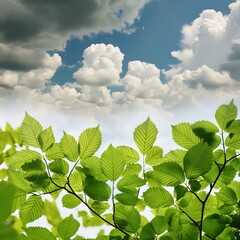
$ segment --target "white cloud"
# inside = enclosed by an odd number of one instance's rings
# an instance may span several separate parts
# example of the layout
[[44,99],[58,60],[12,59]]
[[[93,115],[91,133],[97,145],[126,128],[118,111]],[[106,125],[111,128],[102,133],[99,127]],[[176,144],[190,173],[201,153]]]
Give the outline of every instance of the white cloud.
[[[178,59],[181,63],[174,65],[167,71],[163,71],[169,81],[176,83],[176,79],[178,79],[178,85],[185,85],[189,87],[189,91],[193,88],[198,88],[198,85],[207,90],[222,88],[228,89],[227,91],[235,92],[238,87],[240,76],[239,77],[240,57],[238,50],[239,46],[237,43],[240,38],[240,0],[237,0],[236,2],[230,5],[230,14],[225,16],[221,13],[214,10],[205,10],[190,24],[183,26],[181,43],[182,47],[180,50],[172,52],[172,56]],[[175,85],[170,82],[171,87]]]
[[160,79],[160,70],[153,64],[137,61],[133,61],[128,63],[128,70],[125,77],[124,76],[123,81],[125,92],[126,98],[134,100],[136,98],[145,98],[162,99],[166,94],[168,90],[168,86],[163,84],[162,83]]
[[110,44],[106,45],[107,44],[92,44],[91,46],[84,50],[83,56],[84,58],[83,63],[83,67],[76,71],[73,75],[77,80],[80,85],[89,85],[98,86],[115,85],[119,84],[119,80],[120,76],[119,75],[122,70],[122,63],[124,56],[121,52],[119,48],[114,46]]
[[42,65],[41,65],[36,69],[35,69],[28,71],[3,71],[0,75],[0,80],[2,87],[14,87],[18,85],[21,86],[25,86],[29,88],[36,89],[42,89],[45,87],[45,83],[51,80],[57,69],[62,63],[61,58],[58,54],[54,54],[53,56],[48,55],[50,54],[45,54],[44,58],[42,60]]

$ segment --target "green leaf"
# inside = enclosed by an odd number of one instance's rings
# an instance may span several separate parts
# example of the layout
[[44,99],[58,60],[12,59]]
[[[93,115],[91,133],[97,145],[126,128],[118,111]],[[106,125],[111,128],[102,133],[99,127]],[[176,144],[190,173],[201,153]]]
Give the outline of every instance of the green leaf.
[[69,215],[71,216],[67,217],[60,222],[58,226],[57,230],[59,234],[62,239],[63,240],[68,240],[74,235],[75,235],[79,228],[80,227],[80,223],[75,219],[74,219],[73,215]]
[[155,216],[151,221],[151,223],[155,233],[158,235],[159,235],[166,231],[168,227],[168,225],[165,217],[163,216]]
[[14,197],[13,197],[17,190],[14,185],[11,184],[7,182],[1,181],[0,184],[0,218],[0,222],[6,220],[9,215],[11,214],[11,210],[13,205],[14,199]]
[[122,178],[122,180],[121,178],[117,184],[117,187],[120,191],[128,193],[136,193],[137,191],[136,187],[137,188],[143,186],[145,184],[145,180],[144,180],[140,178],[136,175],[127,175]]
[[52,129],[52,127],[50,127],[41,132],[38,138],[41,148],[44,152],[54,144],[55,140]]
[[216,195],[220,200],[226,204],[231,205],[233,205],[237,203],[237,198],[236,194],[232,188],[228,187],[224,186],[226,187],[222,187],[220,191],[216,193]]
[[44,205],[40,196],[30,196],[25,202],[20,209],[20,217],[24,225],[37,219],[41,217],[43,213],[43,209]]
[[136,233],[140,226],[141,222],[140,214],[139,213],[134,207],[130,206],[126,206],[119,203],[118,202],[115,206],[115,220],[118,226],[128,232],[132,233]]
[[118,179],[122,173],[124,169],[125,163],[125,159],[123,154],[118,150],[111,145],[110,145],[107,149],[102,155],[100,161],[101,167],[104,174],[109,180],[114,181]]
[[140,158],[140,157],[137,151],[134,149],[128,146],[118,146],[117,149],[118,150],[123,154],[126,160],[127,165],[128,164],[137,162]]
[[141,165],[139,164],[128,164],[125,169],[123,173],[122,172],[122,176],[126,176],[131,174],[132,175],[138,175],[142,169]]
[[164,188],[156,187],[152,187],[154,188],[150,188],[146,191],[143,194],[144,199],[148,206],[152,208],[167,207],[168,207],[172,206],[174,202],[173,199],[172,195],[166,190]]
[[234,149],[240,149],[240,133],[235,133],[237,134],[230,135],[227,137],[225,142],[226,146],[230,147]]
[[30,237],[30,239],[39,240],[54,240],[56,239],[54,235],[47,229],[42,227],[29,227],[24,229],[28,237]]
[[67,174],[69,170],[69,166],[67,162],[61,159],[56,159],[58,160],[55,160],[48,165],[50,166],[48,166],[51,171],[56,173],[65,175]]
[[16,152],[11,156],[7,159],[6,158],[6,162],[10,167],[21,170],[21,166],[25,163],[30,162],[33,160],[39,159],[43,159],[42,158],[41,154],[35,151],[29,150],[21,150],[23,151],[18,151]]
[[208,216],[204,219],[203,224],[203,231],[209,235],[210,237],[214,238],[218,236],[225,228],[227,222],[225,220],[222,216],[217,214],[213,214],[213,215]]
[[180,146],[186,149],[190,149],[191,148],[199,143],[200,143],[200,139],[195,135],[190,124],[188,123],[179,123],[181,124],[173,125],[172,128],[172,136],[175,142]]
[[240,132],[240,119],[236,120],[235,120],[230,123],[225,130],[225,131],[229,133],[235,133],[233,134],[238,133]]
[[208,121],[198,121],[192,125],[193,132],[205,142],[214,149],[218,147],[221,142],[221,137],[215,134],[219,131],[219,130],[217,126],[214,124]]
[[148,164],[154,166],[160,164],[160,163],[162,159],[161,159],[163,155],[163,151],[161,147],[155,146],[147,153],[145,161]]
[[[110,205],[108,203],[99,201],[94,201],[91,203],[91,207],[99,214],[103,214],[108,208],[109,210]],[[91,200],[92,199],[88,200],[91,201]]]
[[147,240],[151,240],[155,239],[155,235],[156,235],[153,228],[151,223],[148,223],[142,227],[142,230],[140,235],[140,239]]
[[154,167],[153,176],[160,181],[163,186],[176,186],[180,184],[184,181],[185,177],[184,178],[184,173],[181,167],[175,162],[166,162]]
[[234,104],[232,100],[229,104],[225,105],[221,105],[217,110],[215,114],[216,122],[217,120],[218,124],[222,130],[225,130],[231,122],[232,121],[237,117],[237,108],[235,104]]
[[185,155],[187,151],[185,150],[179,149],[175,149],[177,150],[173,150],[169,151],[166,155],[165,154],[161,161],[162,162],[177,162],[182,168],[183,164],[183,160]]
[[108,200],[110,197],[111,193],[111,189],[107,183],[98,181],[90,181],[88,185],[84,188],[84,192],[91,198],[95,200],[104,201]]
[[206,173],[211,169],[213,162],[213,153],[211,148],[206,144],[201,143],[197,145],[188,150],[184,158],[184,170],[188,179],[195,178],[200,176]]
[[91,175],[96,177],[98,175],[102,174],[102,171],[100,163],[100,159],[98,157],[94,156],[87,158],[81,160],[81,163],[83,167],[88,169],[88,173]]
[[202,120],[203,121],[198,121],[193,124],[192,123],[192,128],[194,132],[200,136],[200,137],[205,135],[207,133],[215,133],[219,132],[219,130],[217,126],[211,122],[210,121]]
[[61,149],[60,143],[57,143],[53,144],[48,150],[47,148],[46,154],[46,158],[47,156],[48,160],[59,159],[64,158],[64,155]]
[[121,203],[128,206],[134,206],[136,205],[138,201],[138,197],[134,194],[130,193],[123,193],[115,195],[115,198]]
[[141,124],[135,129],[134,134],[134,140],[141,153],[145,155],[148,151],[152,148],[157,136],[158,132],[157,128],[156,127],[149,117],[148,117],[146,121]]
[[181,185],[177,186],[174,188],[174,195],[178,201],[180,199],[185,195],[185,193],[189,192],[187,191],[189,190],[185,187]]
[[70,135],[65,132],[64,131],[64,136],[62,138],[60,142],[60,146],[62,151],[67,159],[73,162],[75,162],[78,158],[79,153],[78,152],[78,145],[75,139]]
[[38,148],[40,145],[38,139],[39,136],[42,131],[42,127],[38,121],[35,118],[31,117],[26,111],[25,116],[25,117],[21,125],[20,130],[24,143],[27,145]]
[[75,196],[71,194],[67,194],[63,196],[62,199],[62,203],[64,207],[71,209],[77,207],[81,202],[82,201]]
[[69,180],[69,182],[72,188],[75,192],[79,192],[83,191],[83,181],[84,177],[83,174],[77,171],[73,171],[75,172],[71,173]]
[[84,131],[80,136],[79,139],[80,151],[80,155],[81,159],[84,159],[92,156],[99,148],[101,144],[102,140],[102,136],[98,125],[96,128],[89,128]]

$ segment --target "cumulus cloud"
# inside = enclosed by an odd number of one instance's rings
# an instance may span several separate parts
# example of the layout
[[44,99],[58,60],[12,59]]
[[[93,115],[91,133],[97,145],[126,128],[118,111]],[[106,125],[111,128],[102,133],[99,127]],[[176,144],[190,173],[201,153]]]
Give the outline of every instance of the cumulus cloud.
[[112,30],[123,30],[129,28],[139,16],[139,12],[149,0],[133,0],[130,2],[118,0],[72,0],[70,4],[68,1],[62,0],[57,1],[41,0],[32,1],[30,0],[9,0],[0,2],[0,13],[1,17],[0,22],[0,27],[1,31],[0,36],[0,41],[4,43],[14,43],[23,46],[38,47],[46,49],[61,48],[62,46],[69,36],[73,34],[80,37],[93,33],[97,33],[101,31],[108,32],[112,32]]
[[163,84],[162,83],[160,79],[160,70],[153,64],[137,61],[133,61],[128,63],[128,70],[126,75],[123,79],[123,81],[126,98],[131,99],[132,97],[134,101],[135,98],[151,98],[155,99],[164,97],[168,90],[168,86]]
[[170,70],[164,72],[165,74],[170,81],[175,78],[181,79],[191,87],[194,88],[199,84],[206,89],[234,85],[234,80],[238,80],[240,78],[239,73],[239,47],[240,31],[239,33],[240,25],[240,1],[238,0],[230,5],[230,13],[226,16],[221,13],[214,10],[205,10],[190,24],[183,26],[181,43],[182,47],[180,50],[172,52],[172,56],[178,59],[180,63],[172,66]]
[[3,87],[14,87],[18,85],[21,86],[25,86],[29,88],[36,89],[43,89],[45,86],[46,81],[50,81],[59,66],[61,66],[62,62],[60,57],[57,53],[52,56],[46,54],[46,55],[42,61],[42,66],[39,68],[28,71],[2,71],[2,73],[0,73],[0,85]]
[[184,82],[191,88],[197,89],[200,86],[207,89],[215,89],[221,86],[223,87],[228,86],[229,86],[235,82],[231,79],[231,78],[227,72],[219,72],[212,69],[205,65],[204,65],[193,71],[187,70],[186,69],[183,73],[175,75],[172,79],[172,81],[176,81],[175,80]]
[[107,44],[92,44],[91,46],[84,50],[83,57],[84,59],[82,68],[75,72],[73,76],[77,79],[78,83],[82,85],[104,86],[111,85],[115,85],[119,84],[120,73],[122,72],[122,63],[124,55],[121,52],[119,48],[114,46],[110,44],[106,45]]

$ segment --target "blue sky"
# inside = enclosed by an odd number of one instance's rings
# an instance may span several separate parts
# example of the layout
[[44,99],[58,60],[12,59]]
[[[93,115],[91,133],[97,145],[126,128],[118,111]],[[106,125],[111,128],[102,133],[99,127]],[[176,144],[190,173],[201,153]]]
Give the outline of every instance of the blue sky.
[[0,125],[8,121],[16,126],[19,125],[24,116],[25,111],[39,119],[45,126],[54,125],[57,133],[61,134],[63,130],[68,130],[76,135],[85,128],[100,123],[108,141],[118,143],[130,139],[124,132],[132,132],[135,126],[150,116],[162,129],[161,138],[171,138],[170,125],[180,121],[194,121],[202,118],[213,119],[215,109],[221,104],[233,99],[239,104],[240,92],[240,0],[182,0],[135,0],[129,1],[111,0],[58,1],[42,0],[11,0],[0,2]]
[[[82,60],[82,52],[93,43],[98,43],[113,44],[114,46],[118,46],[125,55],[123,66],[123,73],[125,73],[127,69],[127,64],[129,61],[138,60],[154,64],[161,69],[168,69],[170,64],[174,64],[179,61],[171,56],[171,51],[176,50],[180,48],[181,29],[184,24],[191,23],[204,9],[214,9],[228,15],[230,10],[228,6],[233,0],[220,1],[212,0],[199,0],[195,1],[187,0],[181,1],[171,0],[167,1],[161,0],[155,0],[147,4],[141,11],[139,20],[136,20],[133,26],[136,30],[132,34],[128,34],[114,30],[113,33],[103,33],[95,34],[90,37],[85,36],[82,39],[74,38],[68,41],[65,50],[58,53],[61,55],[63,63],[67,65],[73,65]],[[58,83],[65,83],[67,78],[69,82],[74,80],[72,76],[74,69],[67,69],[66,66],[58,69],[51,81]]]

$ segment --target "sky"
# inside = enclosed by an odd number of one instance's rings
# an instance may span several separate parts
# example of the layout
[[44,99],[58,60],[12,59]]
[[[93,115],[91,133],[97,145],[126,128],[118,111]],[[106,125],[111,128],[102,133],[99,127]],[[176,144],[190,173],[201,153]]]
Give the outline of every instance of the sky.
[[158,144],[169,150],[173,145],[171,138],[171,125],[184,121],[193,122],[201,119],[214,120],[214,113],[219,105],[227,103],[233,98],[238,107],[240,102],[240,0],[181,0],[133,0],[129,1],[113,0],[74,0],[70,1],[60,0],[9,0],[0,2],[0,126],[4,126],[6,120],[16,127],[20,125],[26,111],[41,122],[45,128],[52,124],[56,136],[60,138],[64,130],[77,137],[84,128],[100,125],[103,135],[103,145],[107,146],[111,141],[114,145],[125,144],[133,144],[132,135],[134,128],[149,116],[157,126],[159,130]]
[[20,125],[26,111],[41,122],[45,128],[52,125],[57,139],[61,138],[63,129],[77,138],[85,128],[99,126],[103,134],[103,151],[109,144],[134,146],[132,135],[134,128],[149,116],[158,128],[159,134],[156,144],[163,147],[165,153],[175,147],[171,134],[171,125],[185,121],[192,123],[199,120],[214,120],[215,111],[219,105],[228,103],[232,98],[239,109],[240,103],[240,0],[133,0],[129,1],[117,0],[6,0],[0,0],[0,127],[4,127],[6,121],[16,127]]

